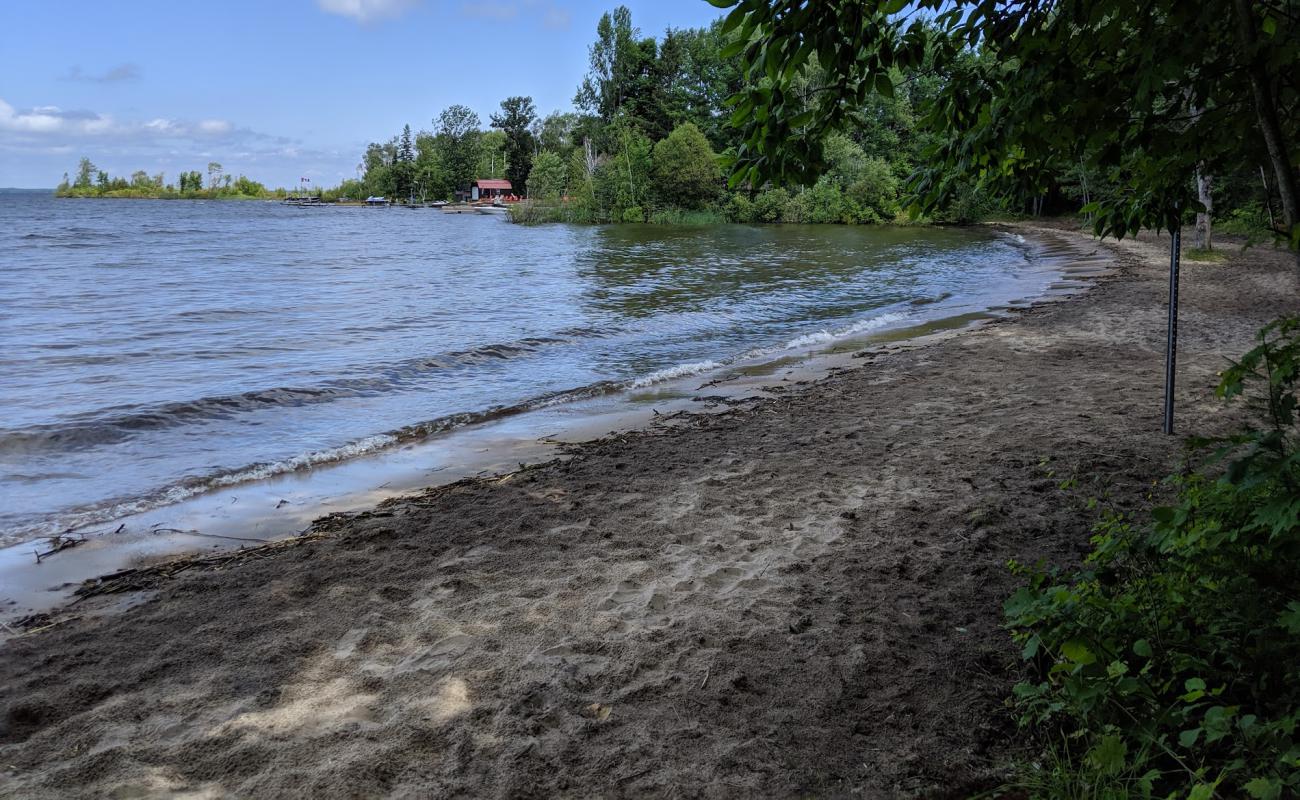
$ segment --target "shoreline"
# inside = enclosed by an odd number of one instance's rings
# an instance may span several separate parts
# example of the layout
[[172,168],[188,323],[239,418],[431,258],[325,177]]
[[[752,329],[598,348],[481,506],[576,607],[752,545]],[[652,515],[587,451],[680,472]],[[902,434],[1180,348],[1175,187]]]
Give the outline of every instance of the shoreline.
[[[1164,236],[1108,245],[1118,272],[1072,300],[1040,305],[960,333],[884,348],[815,380],[708,414],[675,415],[647,428],[570,446],[568,457],[496,477],[457,482],[320,522],[311,536],[244,554],[243,562],[140,575],[130,592],[96,596],[50,619],[52,627],[1,644],[0,796],[44,797],[72,791],[259,795],[448,794],[534,795],[965,794],[993,785],[1016,732],[1001,703],[1017,669],[1014,650],[1001,627],[1000,605],[1013,583],[1006,560],[1070,562],[1086,547],[1091,520],[1082,500],[1103,492],[1120,511],[1145,508],[1152,483],[1177,463],[1182,439],[1159,434],[1163,346]],[[1222,262],[1184,264],[1179,387],[1179,430],[1208,432],[1225,418],[1211,389],[1223,358],[1244,352],[1260,324],[1295,306],[1296,278],[1288,256],[1256,248]]]
[[[73,598],[76,586],[106,574],[151,564],[162,559],[197,556],[300,535],[320,516],[362,510],[393,497],[465,478],[505,472],[520,464],[552,460],[572,444],[649,426],[662,415],[710,413],[769,393],[769,388],[817,380],[833,370],[851,368],[865,352],[900,343],[921,344],[1087,290],[1094,278],[1108,274],[1108,265],[1095,248],[1079,246],[1040,231],[1029,244],[1008,226],[990,225],[989,230],[1020,239],[1028,269],[1043,276],[1043,287],[1036,295],[1008,296],[1006,304],[984,307],[957,300],[951,309],[946,296],[914,300],[900,311],[880,307],[839,333],[827,331],[774,346],[759,346],[718,362],[691,364],[616,384],[611,382],[553,393],[577,398],[557,405],[548,396],[510,408],[450,415],[485,419],[420,436],[400,436],[404,430],[369,435],[365,441],[387,439],[389,444],[347,457],[320,460],[315,453],[289,460],[301,465],[285,470],[261,463],[231,472],[252,476],[238,481],[222,477],[206,487],[170,486],[158,491],[159,502],[143,498],[116,501],[104,510],[81,514],[89,519],[0,546],[0,622],[24,627],[29,616],[47,613]],[[34,554],[52,552],[57,541],[76,542],[44,562]],[[335,449],[351,452],[355,443]]]

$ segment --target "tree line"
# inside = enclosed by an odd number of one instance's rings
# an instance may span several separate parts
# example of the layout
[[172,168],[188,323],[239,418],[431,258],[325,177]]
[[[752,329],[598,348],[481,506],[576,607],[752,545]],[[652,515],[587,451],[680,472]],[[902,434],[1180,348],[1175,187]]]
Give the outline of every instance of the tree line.
[[242,175],[236,176],[226,172],[219,162],[209,162],[206,171],[206,185],[204,173],[197,170],[180,172],[174,184],[167,182],[163,173],[149,174],[142,170],[134,172],[129,178],[113,176],[95,166],[89,158],[82,157],[75,175],[71,178],[66,172],[56,189],[56,195],[62,197],[110,197],[176,199],[251,199],[284,196],[285,190],[268,190],[265,186]]
[[357,197],[376,195],[415,200],[451,199],[477,178],[506,178],[517,193],[538,202],[522,214],[525,218],[592,222],[703,220],[757,222],[872,222],[893,220],[900,212],[899,187],[916,162],[917,144],[910,134],[913,98],[907,95],[879,108],[857,128],[827,140],[833,156],[823,177],[807,184],[727,188],[720,158],[741,143],[724,102],[746,84],[738,62],[721,54],[732,38],[719,22],[700,28],[669,28],[659,37],[642,35],[625,6],[602,15],[589,51],[589,69],[575,92],[573,109],[540,114],[530,96],[507,97],[485,127],[477,114],[464,105],[452,105],[432,120],[432,130],[413,133],[409,125],[386,142],[370,143],[358,167],[359,179],[345,182],[342,193]]
[[[706,219],[745,222],[872,222],[899,219],[906,211],[927,220],[964,222],[995,214],[1085,213],[1096,221],[1136,202],[1127,182],[1134,172],[1160,170],[1149,129],[1142,142],[1149,159],[1116,169],[1105,148],[1024,160],[1012,178],[960,153],[981,130],[981,116],[963,116],[979,86],[994,87],[1006,63],[996,57],[995,39],[954,32],[940,16],[941,3],[921,3],[931,14],[881,8],[864,16],[850,0],[809,10],[792,0],[754,0],[741,5],[751,17],[732,15],[703,28],[670,28],[658,37],[642,35],[625,6],[602,15],[589,50],[589,69],[576,90],[573,108],[540,116],[528,96],[508,97],[487,126],[466,106],[452,106],[435,119],[433,132],[403,133],[367,149],[353,193],[449,200],[476,178],[508,178],[517,192],[540,202],[528,218],[603,221]],[[1259,233],[1282,225],[1284,184],[1274,176],[1263,148],[1253,146],[1238,159],[1204,158],[1180,179],[1191,193],[1181,212],[1190,220],[1202,209],[1206,246],[1211,219],[1235,233]],[[1064,56],[1051,67],[1066,93],[1074,64]],[[798,41],[801,23],[822,23],[825,40]],[[1208,126],[1229,112],[1218,100],[1201,111]],[[1006,84],[992,104],[1012,102],[1018,95]],[[1198,11],[1179,11],[1181,23],[1205,23]],[[780,21],[765,41],[760,35],[768,18]],[[1241,141],[1240,125],[1216,138]],[[1075,137],[1075,130],[1056,125],[1054,135]],[[863,20],[879,18],[883,28],[863,27]],[[862,52],[846,43],[858,41],[870,46]],[[1237,98],[1250,96],[1245,87],[1233,89]],[[1069,107],[1064,94],[1053,101]]]

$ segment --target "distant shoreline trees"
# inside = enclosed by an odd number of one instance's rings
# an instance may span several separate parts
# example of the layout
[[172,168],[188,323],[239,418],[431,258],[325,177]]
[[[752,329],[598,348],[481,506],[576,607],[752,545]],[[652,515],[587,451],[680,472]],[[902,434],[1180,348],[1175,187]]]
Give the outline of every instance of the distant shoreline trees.
[[178,173],[176,183],[167,183],[163,172],[150,176],[144,170],[136,171],[130,178],[114,177],[96,167],[89,158],[84,157],[80,159],[75,179],[70,181],[66,173],[55,191],[57,197],[164,199],[264,199],[285,195],[285,190],[268,190],[265,186],[242,175],[236,177],[224,172],[220,164],[212,162],[208,165],[209,187],[204,189],[203,173],[197,170]]

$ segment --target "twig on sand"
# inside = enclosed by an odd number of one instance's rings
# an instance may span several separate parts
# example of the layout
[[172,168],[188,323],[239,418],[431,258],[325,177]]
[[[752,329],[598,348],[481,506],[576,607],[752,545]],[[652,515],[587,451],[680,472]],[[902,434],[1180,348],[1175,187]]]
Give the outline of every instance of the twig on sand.
[[244,541],[262,544],[273,540],[267,539],[203,533],[196,530],[167,527],[157,527],[151,528],[151,532],[156,533],[176,533],[201,537],[239,541]]
[[700,685],[700,690],[703,690],[706,686],[708,682],[711,675],[711,664],[706,670],[704,677]]
[[44,552],[38,550],[34,551],[35,557],[38,564],[45,558],[62,551],[76,546],[83,543],[85,540],[84,536],[75,536],[67,534],[60,534],[49,538],[50,549]]

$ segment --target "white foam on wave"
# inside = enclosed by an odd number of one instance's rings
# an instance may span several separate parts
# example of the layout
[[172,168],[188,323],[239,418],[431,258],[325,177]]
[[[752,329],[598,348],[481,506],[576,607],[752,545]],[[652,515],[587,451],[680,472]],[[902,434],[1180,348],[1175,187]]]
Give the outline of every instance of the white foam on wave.
[[625,384],[627,389],[636,389],[643,388],[674,379],[698,374],[723,367],[725,363],[709,360],[685,363],[659,370],[629,381]]
[[390,434],[378,434],[338,447],[299,455],[283,460],[254,465],[239,471],[217,476],[205,482],[197,491],[235,485],[297,471],[321,464],[330,463],[368,454],[398,443],[398,438]]
[[901,312],[888,312],[877,316],[858,321],[840,330],[825,330],[802,335],[791,340],[783,346],[787,350],[808,348],[876,330],[906,319],[907,315]]

